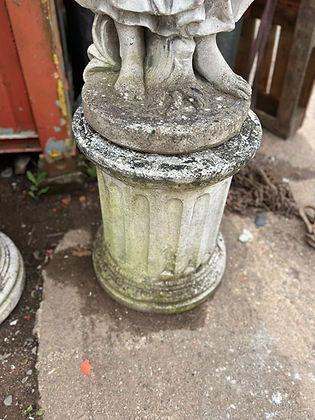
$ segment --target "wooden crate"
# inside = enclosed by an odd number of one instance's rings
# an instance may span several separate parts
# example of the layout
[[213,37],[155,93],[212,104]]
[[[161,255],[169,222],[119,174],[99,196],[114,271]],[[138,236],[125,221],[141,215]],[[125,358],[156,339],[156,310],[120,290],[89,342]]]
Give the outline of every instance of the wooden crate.
[[[259,116],[264,127],[279,136],[286,138],[293,134],[302,124],[315,77],[315,0],[278,0],[276,6],[272,25],[264,54],[256,71],[256,100],[252,107]],[[261,19],[266,2],[262,0],[255,0],[245,16],[238,51],[235,71],[245,77],[247,72],[247,64],[257,31],[257,23]]]

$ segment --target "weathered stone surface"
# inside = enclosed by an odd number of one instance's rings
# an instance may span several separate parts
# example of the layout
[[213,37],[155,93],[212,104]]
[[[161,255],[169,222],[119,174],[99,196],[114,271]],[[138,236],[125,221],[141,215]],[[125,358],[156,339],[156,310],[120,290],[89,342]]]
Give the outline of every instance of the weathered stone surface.
[[0,231],[0,323],[6,319],[18,302],[23,291],[25,279],[25,274],[23,261],[20,253],[12,241],[4,234]]
[[221,92],[208,83],[197,79],[193,82],[184,80],[167,87],[149,91],[143,99],[136,101],[122,96],[114,88],[114,84],[117,78],[117,74],[110,72],[96,72],[87,79],[82,91],[82,101],[85,118],[93,129],[109,140],[119,145],[143,152],[165,154],[176,154],[187,153],[207,149],[218,145],[239,133],[249,110],[249,102]]
[[106,291],[117,300],[132,308],[144,311],[167,313],[172,313],[190,309],[205,300],[219,284],[225,268],[225,248],[222,236],[218,233],[227,194],[229,189],[231,178],[213,185],[196,187],[192,189],[185,186],[165,190],[162,184],[147,185],[139,180],[137,185],[123,182],[99,170],[98,180],[104,227],[99,232],[95,243],[93,257],[95,271],[98,279]]
[[160,0],[77,0],[78,3],[84,7],[88,8],[98,14],[105,14],[115,21],[121,24],[131,26],[142,26],[148,28],[152,33],[156,33],[165,37],[201,37],[224,31],[230,31],[234,29],[235,22],[239,20],[253,0],[216,0],[214,3],[207,0],[182,0],[178,1]]
[[158,282],[153,280],[135,278],[124,276],[121,272],[121,268],[114,262],[103,241],[103,233],[101,229],[98,234],[93,255],[94,267],[97,278],[104,289],[112,298],[130,308],[144,312],[171,314],[178,313],[189,310],[197,306],[206,300],[215,290],[220,283],[225,269],[226,259],[226,252],[223,237],[219,233],[211,258],[194,273],[180,278],[171,277],[171,273],[168,273],[170,280],[162,279]]
[[103,219],[103,228],[100,232],[96,241],[93,256],[95,272],[100,283],[111,296],[128,306],[139,310],[166,313],[173,313],[190,309],[205,300],[219,284],[225,268],[225,249],[223,239],[218,232],[232,175],[247,163],[254,155],[259,145],[261,137],[261,128],[255,115],[251,112],[242,128],[241,133],[218,147],[195,153],[171,156],[136,152],[110,142],[93,130],[86,122],[80,108],[74,118],[73,129],[79,146],[85,155],[98,166],[98,181]]
[[[221,143],[236,134],[245,118],[250,104],[251,88],[246,81],[234,73],[225,61],[217,46],[216,33],[231,30],[253,0],[226,0],[206,1],[202,0],[160,1],[135,0],[122,2],[114,0],[77,0],[79,4],[92,10],[95,14],[92,32],[93,43],[88,50],[90,61],[84,72],[83,104],[87,120],[94,129],[113,142],[142,151],[160,153],[185,153],[205,149]],[[220,105],[215,102],[218,92],[225,93],[221,112],[217,112]]]
[[163,155],[137,152],[117,145],[107,140],[91,128],[84,117],[82,108],[78,108],[74,116],[73,123],[73,130],[78,146],[85,155],[89,159],[104,171],[111,173],[120,178],[128,178],[129,182],[139,180],[150,182],[160,182],[164,184],[179,185],[183,184],[198,185],[204,183],[213,184],[233,175],[253,158],[259,147],[262,133],[260,124],[258,119],[251,110],[246,120],[242,126],[240,133],[221,145],[207,150],[181,155]]

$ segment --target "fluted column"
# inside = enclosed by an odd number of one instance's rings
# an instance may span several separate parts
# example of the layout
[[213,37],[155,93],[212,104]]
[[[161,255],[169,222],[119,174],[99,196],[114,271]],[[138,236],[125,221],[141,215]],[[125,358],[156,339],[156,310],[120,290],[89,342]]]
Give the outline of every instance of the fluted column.
[[224,271],[226,258],[225,245],[219,229],[232,176],[252,158],[259,146],[261,137],[261,127],[255,115],[250,113],[239,134],[220,146],[203,151],[181,155],[162,155],[138,152],[113,144],[89,127],[80,108],[74,117],[73,129],[79,146],[85,155],[97,165],[98,178],[103,224],[98,233],[93,254],[94,267],[98,279],[107,292],[118,301],[138,310],[170,313],[190,309],[204,300],[218,286]]
[[[192,189],[182,186],[175,189],[166,187],[162,184],[150,185],[122,181],[98,169],[98,178],[103,220],[103,227],[99,233],[94,260],[96,272],[105,289],[117,299],[136,307],[151,309],[153,300],[155,307],[179,307],[192,305],[205,291],[207,296],[210,289],[214,289],[220,280],[225,266],[225,252],[223,238],[218,235],[220,223],[231,179],[231,177],[217,184]],[[213,275],[213,259],[217,265],[217,274]]]
[[149,277],[153,282],[173,277],[178,278],[189,274],[197,270],[199,266],[207,262],[213,253],[231,178],[213,185],[190,189],[185,186],[174,189],[158,184],[154,186],[142,184],[124,182],[98,169],[98,179],[103,219],[104,244],[121,271],[129,275],[144,278]]

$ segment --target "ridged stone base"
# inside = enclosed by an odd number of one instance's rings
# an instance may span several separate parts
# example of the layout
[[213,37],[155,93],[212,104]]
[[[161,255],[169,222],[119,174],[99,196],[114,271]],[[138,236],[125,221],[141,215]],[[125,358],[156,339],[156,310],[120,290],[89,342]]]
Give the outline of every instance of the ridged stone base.
[[166,314],[177,313],[191,309],[197,306],[208,298],[215,290],[219,284],[224,273],[226,262],[226,251],[223,236],[219,232],[214,251],[208,262],[204,264],[195,272],[189,275],[177,278],[172,278],[159,281],[153,281],[148,278],[135,278],[122,272],[114,261],[104,243],[103,229],[102,225],[97,234],[94,246],[93,255],[93,260],[94,268],[97,278],[101,285],[112,298],[128,307],[139,311],[148,312],[164,313]]
[[20,298],[23,291],[25,280],[25,273],[23,261],[19,251],[11,240],[4,234],[0,232],[0,324],[4,321],[16,306]]
[[219,146],[198,152],[172,155],[137,152],[110,142],[92,129],[87,123],[81,109],[77,109],[73,123],[73,130],[78,144],[83,153],[96,164],[103,222],[103,226],[98,234],[93,255],[95,272],[103,288],[116,300],[134,309],[147,312],[174,313],[191,309],[201,303],[215,290],[223,275],[226,259],[224,241],[219,232],[220,225],[232,176],[248,163],[256,153],[261,139],[261,128],[257,117],[250,111],[239,134]]

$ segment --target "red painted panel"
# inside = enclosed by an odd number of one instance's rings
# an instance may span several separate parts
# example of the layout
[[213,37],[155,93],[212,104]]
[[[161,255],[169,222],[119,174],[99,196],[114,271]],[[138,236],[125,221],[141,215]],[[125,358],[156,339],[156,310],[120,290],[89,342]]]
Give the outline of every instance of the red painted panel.
[[58,145],[72,151],[72,147],[70,143],[70,121],[69,102],[63,68],[59,63],[63,63],[60,51],[60,43],[58,29],[56,25],[54,5],[47,0],[5,0],[7,7],[21,65],[29,97],[38,135],[44,151],[53,154],[54,148],[58,149]]
[[20,64],[9,21],[9,18],[5,4],[2,0],[0,2],[0,43],[1,47],[0,62],[0,134],[7,132],[18,133],[27,130],[35,130],[35,126],[28,97],[26,88],[21,69]]

